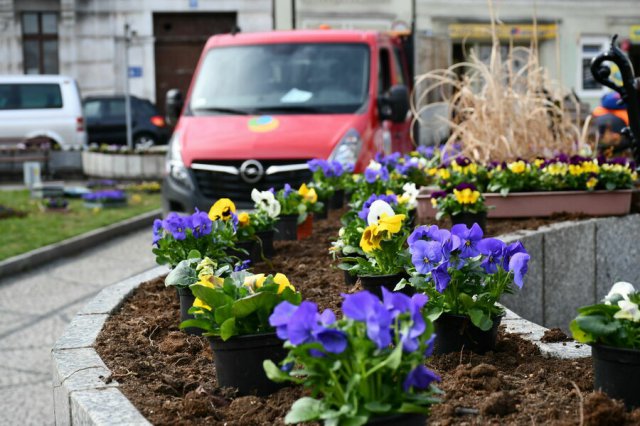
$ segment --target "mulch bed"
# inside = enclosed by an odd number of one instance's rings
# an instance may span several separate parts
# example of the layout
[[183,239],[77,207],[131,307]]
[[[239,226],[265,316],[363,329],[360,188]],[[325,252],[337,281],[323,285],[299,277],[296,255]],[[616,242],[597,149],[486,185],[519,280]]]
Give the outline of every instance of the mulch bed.
[[[293,402],[305,393],[299,386],[285,388],[266,398],[252,396],[236,398],[233,389],[217,387],[213,356],[206,338],[187,335],[179,330],[179,306],[176,291],[165,287],[161,277],[142,284],[107,323],[98,338],[96,349],[113,374],[104,381],[118,380],[121,390],[151,423],[158,425],[186,425],[199,424],[237,426],[254,425],[282,425],[284,416]],[[570,360],[550,360],[542,357],[534,344],[500,330],[496,351],[481,356],[468,352],[434,356],[427,364],[442,376],[441,389],[445,392],[442,403],[434,406],[428,423],[434,425],[537,424],[572,425],[576,424],[595,425],[640,424],[640,408],[630,413],[625,411],[623,405],[592,389],[593,377],[590,359]],[[283,272],[304,296],[325,308],[339,309],[340,293],[351,291],[344,284],[342,271],[332,268],[328,248],[339,227],[338,222],[341,211],[330,212],[329,219],[314,223],[313,237],[299,242],[276,242],[277,254],[272,261],[272,269],[263,264],[253,269],[257,272]],[[532,229],[570,217],[557,217],[552,219],[489,220],[487,234],[499,235],[521,229]],[[567,338],[559,330],[548,333],[548,341],[561,341]]]

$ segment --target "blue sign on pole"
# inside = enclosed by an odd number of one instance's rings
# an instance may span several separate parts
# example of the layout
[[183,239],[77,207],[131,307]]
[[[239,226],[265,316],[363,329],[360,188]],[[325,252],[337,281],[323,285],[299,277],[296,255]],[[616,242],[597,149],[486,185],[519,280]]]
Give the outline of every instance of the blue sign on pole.
[[142,77],[143,73],[143,70],[141,66],[130,66],[128,69],[128,77],[131,78],[138,78]]
[[192,9],[197,9],[198,7],[198,0],[189,0],[189,7]]

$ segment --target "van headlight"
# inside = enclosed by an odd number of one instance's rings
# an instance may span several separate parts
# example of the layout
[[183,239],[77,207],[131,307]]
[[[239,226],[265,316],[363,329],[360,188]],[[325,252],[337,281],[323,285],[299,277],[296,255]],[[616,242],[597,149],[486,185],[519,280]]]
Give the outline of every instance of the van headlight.
[[362,146],[362,140],[358,131],[352,128],[348,130],[334,149],[329,158],[331,160],[337,161],[346,166],[347,164],[355,165],[360,153]]
[[179,132],[174,132],[169,143],[169,146],[165,168],[167,174],[178,183],[188,189],[193,189],[193,185],[188,171],[183,162],[181,153],[180,134]]

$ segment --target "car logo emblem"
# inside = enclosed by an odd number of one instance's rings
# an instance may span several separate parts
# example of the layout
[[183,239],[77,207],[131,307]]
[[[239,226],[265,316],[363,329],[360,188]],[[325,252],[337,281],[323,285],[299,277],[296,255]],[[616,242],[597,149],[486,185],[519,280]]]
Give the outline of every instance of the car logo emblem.
[[264,173],[264,169],[261,163],[256,160],[248,160],[243,162],[241,166],[239,171],[242,178],[246,183],[252,184],[258,182],[262,178]]

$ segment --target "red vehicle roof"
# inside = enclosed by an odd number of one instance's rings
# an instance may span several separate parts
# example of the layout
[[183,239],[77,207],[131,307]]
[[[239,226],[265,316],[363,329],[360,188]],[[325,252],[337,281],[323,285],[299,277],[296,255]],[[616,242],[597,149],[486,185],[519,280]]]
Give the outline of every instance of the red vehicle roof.
[[390,37],[386,34],[374,31],[348,30],[291,30],[287,31],[278,31],[251,33],[238,33],[234,35],[228,34],[211,36],[208,41],[205,47],[207,49],[217,46],[238,45],[273,44],[283,43],[338,42],[344,43],[346,42],[371,44],[380,38],[389,39]]

